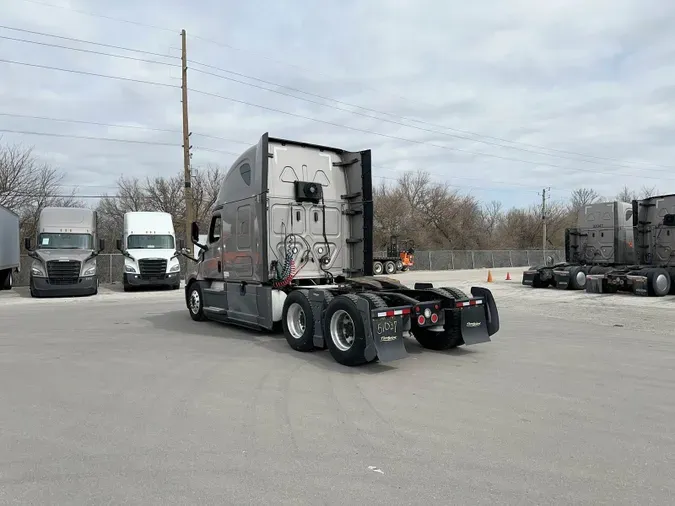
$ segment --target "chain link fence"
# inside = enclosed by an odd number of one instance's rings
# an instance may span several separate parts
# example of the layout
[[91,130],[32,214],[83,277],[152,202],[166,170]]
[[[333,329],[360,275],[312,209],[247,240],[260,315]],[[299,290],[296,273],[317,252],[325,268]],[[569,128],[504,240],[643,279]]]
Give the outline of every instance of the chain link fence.
[[[523,267],[545,263],[543,251],[539,250],[461,250],[457,251],[415,251],[415,264],[412,270],[447,270],[489,268],[510,267]],[[119,254],[102,254],[97,257],[97,269],[101,283],[108,283],[121,282],[123,273],[123,256]],[[15,275],[14,284],[18,286],[27,286],[32,259],[26,255],[21,257],[21,272]],[[546,256],[552,256],[556,262],[564,260],[564,250],[547,250]],[[180,260],[182,272],[193,268],[194,263],[181,256]],[[387,256],[385,251],[376,251],[375,256]]]

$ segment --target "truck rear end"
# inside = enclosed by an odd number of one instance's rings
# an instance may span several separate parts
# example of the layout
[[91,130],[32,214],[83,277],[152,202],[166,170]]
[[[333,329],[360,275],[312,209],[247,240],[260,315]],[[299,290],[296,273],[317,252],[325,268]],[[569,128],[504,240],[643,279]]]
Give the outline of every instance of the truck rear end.
[[608,272],[601,281],[600,288],[595,287],[595,291],[602,290],[612,292],[620,290],[631,291],[636,295],[647,296],[664,296],[675,291],[673,280],[675,276],[675,194],[650,197],[632,202],[632,209],[634,230],[636,265],[628,266]]
[[[499,327],[496,307],[490,290],[478,288],[472,297],[432,287],[412,289],[394,280],[373,276],[373,206],[370,150],[352,152],[330,147],[269,137],[265,133],[256,146],[248,149],[234,162],[221,187],[209,226],[208,244],[202,244],[197,270],[186,281],[186,303],[194,320],[208,319],[266,330],[280,326],[289,345],[300,352],[327,348],[338,363],[352,366],[377,360],[390,361],[406,357],[406,351],[403,339],[411,334],[427,348],[444,349],[460,345],[486,342]],[[192,240],[199,245],[200,229],[193,223]]]
[[20,268],[20,256],[19,219],[18,215],[9,209],[0,205],[0,290],[9,290],[13,287],[14,281],[14,274],[19,272]]

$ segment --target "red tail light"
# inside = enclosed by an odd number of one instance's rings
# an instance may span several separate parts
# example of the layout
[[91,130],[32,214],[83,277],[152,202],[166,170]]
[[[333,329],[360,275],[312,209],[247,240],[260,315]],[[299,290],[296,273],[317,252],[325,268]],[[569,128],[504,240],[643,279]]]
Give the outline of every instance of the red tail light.
[[425,318],[423,315],[419,315],[417,321],[420,326],[425,324],[426,319]]
[[435,313],[433,313],[431,317],[431,322],[435,324],[436,323],[438,322],[438,315]]
[[416,306],[415,309],[415,311],[419,313],[421,310],[419,306]]

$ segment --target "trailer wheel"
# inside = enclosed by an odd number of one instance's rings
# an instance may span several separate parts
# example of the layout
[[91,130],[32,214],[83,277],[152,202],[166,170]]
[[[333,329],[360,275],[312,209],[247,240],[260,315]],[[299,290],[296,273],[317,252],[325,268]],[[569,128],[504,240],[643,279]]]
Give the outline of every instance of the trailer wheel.
[[203,312],[203,296],[201,286],[196,281],[189,286],[187,299],[187,303],[191,318],[196,321],[204,321],[206,318]]
[[570,279],[570,287],[574,290],[582,290],[585,288],[586,280],[586,274],[581,266],[574,266],[569,269]]
[[351,294],[344,294],[336,297],[330,302],[324,315],[324,335],[327,346],[332,356],[338,363],[348,366],[357,366],[368,362],[365,356],[366,345],[364,324],[357,306],[358,297]]
[[383,265],[381,262],[377,261],[373,263],[373,273],[374,275],[378,275],[382,274],[384,270]]
[[396,268],[398,271],[402,271],[404,267],[403,262],[400,260],[399,259],[396,263]]
[[284,302],[282,313],[282,323],[284,335],[290,347],[297,351],[307,352],[315,348],[313,341],[314,333],[314,318],[311,305],[306,295],[301,291],[297,290],[290,293],[287,297]]
[[671,287],[671,279],[669,274],[665,269],[659,268],[649,269],[646,273],[648,281],[648,295],[660,297],[667,295],[670,291]]
[[456,288],[450,287],[442,287],[442,289],[449,293],[453,298],[458,299],[466,299],[471,298],[464,292]]
[[392,274],[396,273],[396,264],[392,261],[387,261],[384,266],[384,268],[387,274]]

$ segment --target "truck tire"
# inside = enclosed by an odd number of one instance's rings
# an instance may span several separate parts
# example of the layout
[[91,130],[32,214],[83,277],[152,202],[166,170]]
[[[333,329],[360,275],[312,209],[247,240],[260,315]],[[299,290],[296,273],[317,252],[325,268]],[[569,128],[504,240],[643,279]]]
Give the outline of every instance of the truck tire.
[[397,267],[396,269],[396,264],[392,261],[387,261],[384,266],[385,272],[390,275],[396,273]]
[[1,274],[0,275],[0,290],[11,290],[13,286],[13,279],[12,270],[10,269]]
[[444,330],[440,332],[430,330],[429,328],[424,328],[413,326],[412,333],[415,338],[422,347],[436,351],[442,351],[455,348],[463,343],[461,336],[461,317],[457,311],[446,311],[446,321],[444,325]]
[[358,296],[351,294],[343,294],[334,298],[329,304],[325,312],[323,321],[325,341],[328,349],[335,361],[345,366],[355,366],[364,364],[368,362],[365,356],[366,345],[364,324],[357,306]]
[[204,321],[206,318],[203,312],[203,296],[200,284],[196,282],[191,284],[189,288],[186,302],[191,318],[196,321]]
[[311,351],[315,348],[313,340],[314,336],[314,317],[311,305],[305,293],[299,290],[294,290],[285,299],[282,312],[282,325],[284,336],[291,348],[297,351],[305,352]]
[[450,287],[443,287],[440,289],[444,290],[449,293],[452,297],[456,299],[469,299],[470,297],[464,292],[463,291],[456,288]]
[[382,274],[384,270],[383,265],[381,262],[377,261],[375,261],[373,265],[373,273],[374,275],[378,275]]
[[404,267],[403,262],[400,260],[399,259],[396,263],[396,267],[397,271],[402,271]]
[[582,266],[574,266],[569,268],[569,273],[570,277],[569,284],[569,288],[576,290],[582,290],[585,288],[586,280],[586,274],[584,271]]
[[666,295],[670,292],[672,281],[669,274],[665,269],[659,268],[648,269],[646,273],[648,285],[648,295],[653,296],[662,297]]

